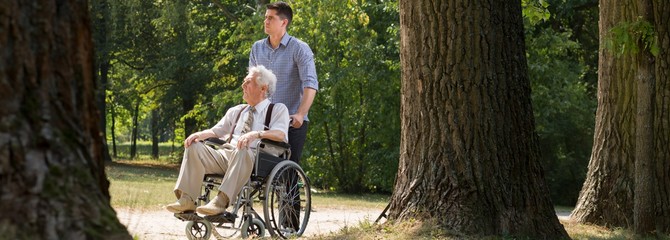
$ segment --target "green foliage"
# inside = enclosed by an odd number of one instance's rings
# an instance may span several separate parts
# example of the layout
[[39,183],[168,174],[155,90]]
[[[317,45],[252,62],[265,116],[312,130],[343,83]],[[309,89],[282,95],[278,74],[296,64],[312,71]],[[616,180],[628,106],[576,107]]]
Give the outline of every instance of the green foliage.
[[647,50],[655,56],[659,54],[660,48],[658,45],[658,41],[655,36],[655,30],[653,25],[646,20],[638,19],[637,21],[631,22],[621,22],[611,28],[606,40],[606,48],[614,52],[618,56],[629,54],[633,55],[638,53],[640,48]]
[[527,36],[527,50],[529,70],[529,74],[531,81],[533,106],[542,155],[542,162],[546,173],[546,177],[554,204],[569,205],[575,204],[584,179],[591,150],[596,102],[588,93],[589,86],[581,80],[584,67],[580,62],[575,60],[570,53],[580,48],[577,42],[569,40],[570,36],[567,32],[559,33],[549,29],[541,29],[539,33]]
[[320,90],[310,112],[311,126],[305,152],[304,166],[315,186],[322,188],[350,192],[379,191],[390,192],[397,169],[399,138],[399,58],[397,29],[399,20],[396,3],[378,3],[374,1],[352,1],[340,2],[307,0],[292,3],[295,10],[293,23],[289,33],[308,42],[314,51],[320,84]]
[[542,21],[548,20],[551,14],[548,9],[549,3],[544,0],[522,0],[522,12],[524,19],[528,21],[529,24],[534,25]]

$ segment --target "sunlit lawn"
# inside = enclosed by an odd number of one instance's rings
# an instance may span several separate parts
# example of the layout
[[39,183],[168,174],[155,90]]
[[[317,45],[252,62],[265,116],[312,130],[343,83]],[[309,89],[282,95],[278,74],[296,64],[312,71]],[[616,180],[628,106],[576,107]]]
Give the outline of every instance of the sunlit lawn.
[[161,209],[163,205],[174,201],[175,197],[172,191],[178,174],[178,166],[172,165],[157,165],[151,162],[118,161],[110,164],[106,167],[107,175],[110,180],[110,185],[111,205],[116,208],[130,208],[148,210],[157,210]]

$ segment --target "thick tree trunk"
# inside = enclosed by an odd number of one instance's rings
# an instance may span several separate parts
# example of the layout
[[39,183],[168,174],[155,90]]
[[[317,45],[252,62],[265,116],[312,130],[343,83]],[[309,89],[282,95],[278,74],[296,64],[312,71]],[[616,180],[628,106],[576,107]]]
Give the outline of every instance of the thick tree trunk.
[[[635,78],[637,94],[636,109],[635,171],[634,210],[634,229],[636,233],[643,235],[650,235],[654,232],[655,210],[655,195],[653,187],[655,184],[655,177],[653,168],[656,160],[654,154],[653,132],[654,110],[653,106],[654,102],[654,86],[655,82],[654,69],[654,57],[647,48],[642,48],[637,57],[636,71]],[[652,0],[637,0],[640,13],[639,19],[653,23]],[[645,42],[639,42],[639,46],[644,46]]]
[[658,40],[660,52],[658,56],[652,56],[642,43],[638,44],[640,51],[637,55],[630,52],[618,56],[610,49],[601,48],[599,62],[598,107],[596,114],[596,123],[593,148],[587,176],[576,207],[572,214],[572,218],[580,222],[615,227],[634,228],[637,233],[645,234],[670,231],[670,183],[669,146],[670,131],[668,120],[670,89],[667,83],[670,70],[668,66],[668,49],[670,49],[668,30],[670,5],[667,1],[657,0],[634,1],[630,0],[600,1],[600,35],[601,47],[615,36],[609,34],[613,27],[625,22],[631,23],[641,20],[652,22]]
[[87,1],[77,0],[27,2],[23,1],[4,0],[0,2],[0,45],[3,50],[0,54],[0,139],[0,216],[0,238],[7,239],[130,239],[129,234],[118,220],[109,202],[108,183],[104,170],[101,133],[98,123],[100,116],[97,111],[94,94],[96,89],[93,60],[93,49]]
[[[575,209],[572,214],[572,218],[580,222],[609,226],[631,226],[633,222],[632,215],[634,180],[633,181],[634,157],[635,93],[634,82],[625,77],[632,76],[635,60],[628,56],[616,58],[612,52],[601,48],[599,55],[598,108],[596,112],[596,124],[594,134],[594,143],[587,176]],[[634,21],[635,2],[626,0],[600,1],[600,45],[605,46],[611,28],[621,21]]]
[[654,151],[656,160],[654,169],[656,177],[655,186],[652,192],[656,193],[655,202],[658,207],[656,210],[656,229],[660,232],[670,233],[670,114],[670,28],[670,2],[662,0],[655,0],[653,4],[654,24],[660,52],[655,58],[655,85],[654,120]]
[[520,1],[477,1],[459,0],[437,1],[415,0],[400,2],[402,86],[401,105],[401,143],[399,168],[389,213],[389,219],[434,218],[446,229],[469,235],[507,235],[537,238],[569,238],[554,213],[539,161],[538,141],[534,131],[534,120],[530,99],[530,83],[527,73]]

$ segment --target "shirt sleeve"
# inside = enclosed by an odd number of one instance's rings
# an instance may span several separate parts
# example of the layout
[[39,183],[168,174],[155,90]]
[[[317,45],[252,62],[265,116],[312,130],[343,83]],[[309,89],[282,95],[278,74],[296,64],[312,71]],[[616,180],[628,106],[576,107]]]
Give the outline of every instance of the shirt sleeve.
[[311,88],[317,90],[319,89],[316,70],[315,65],[314,55],[310,47],[306,43],[300,42],[300,47],[296,53],[295,60],[298,67],[299,75],[302,82],[302,88]]
[[276,103],[273,109],[269,129],[272,130],[278,130],[283,132],[285,137],[284,138],[284,142],[288,142],[288,133],[289,123],[290,119],[287,107],[283,104],[279,103]]

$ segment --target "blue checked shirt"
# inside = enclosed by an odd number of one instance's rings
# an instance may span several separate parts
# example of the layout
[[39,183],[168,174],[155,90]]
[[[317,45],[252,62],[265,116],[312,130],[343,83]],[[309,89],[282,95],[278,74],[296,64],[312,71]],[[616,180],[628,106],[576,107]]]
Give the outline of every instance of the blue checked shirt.
[[[255,42],[252,46],[249,59],[249,67],[253,66],[262,65],[271,70],[277,77],[276,91],[269,99],[274,103],[282,103],[286,105],[291,115],[297,113],[303,94],[303,89],[306,88],[318,89],[317,73],[315,68],[314,55],[308,44],[285,33],[278,48],[274,50],[269,41],[269,37]],[[308,121],[307,115],[305,115],[303,120]]]

